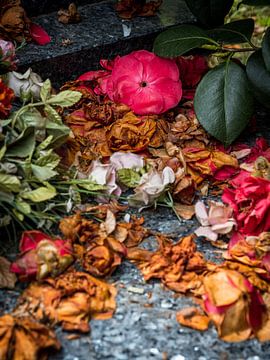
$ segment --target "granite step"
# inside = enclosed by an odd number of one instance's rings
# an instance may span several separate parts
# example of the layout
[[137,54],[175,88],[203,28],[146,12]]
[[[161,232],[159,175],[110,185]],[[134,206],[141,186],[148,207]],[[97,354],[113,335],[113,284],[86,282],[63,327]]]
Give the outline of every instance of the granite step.
[[128,53],[133,50],[144,49],[151,50],[155,37],[163,30],[173,25],[187,23],[193,23],[195,19],[188,9],[184,1],[164,0],[159,12],[156,16],[147,18],[137,17],[130,21],[120,19],[117,15],[113,6],[116,1],[107,1],[79,6],[79,11],[82,17],[82,21],[77,24],[72,24],[64,25],[58,22],[57,17],[57,11],[46,15],[41,15],[33,18],[34,21],[44,27],[52,39],[50,43],[44,46],[39,46],[31,43],[24,47],[18,52],[19,64],[19,71],[23,71],[30,67],[41,75],[43,79],[50,78],[56,88],[60,86],[66,81],[74,79],[82,73],[91,69],[98,69],[100,58],[107,58],[112,59],[118,54],[123,55]]

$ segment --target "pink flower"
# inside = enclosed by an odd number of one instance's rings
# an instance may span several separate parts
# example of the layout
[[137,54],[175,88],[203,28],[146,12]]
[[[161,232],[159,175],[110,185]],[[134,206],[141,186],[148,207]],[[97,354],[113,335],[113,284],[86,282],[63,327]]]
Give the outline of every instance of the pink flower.
[[4,72],[11,71],[16,69],[16,65],[15,56],[16,56],[15,52],[15,48],[12,42],[0,39],[0,74]]
[[151,114],[159,114],[163,113],[169,109],[175,107],[180,101],[182,94],[181,82],[179,79],[179,71],[176,64],[173,60],[161,58],[152,53],[144,50],[135,51],[128,55],[115,59],[111,75],[108,80],[106,91],[111,100],[128,105],[136,114],[144,115]]
[[227,234],[231,232],[236,223],[232,216],[233,209],[227,206],[220,202],[210,201],[209,211],[208,213],[206,207],[203,202],[199,201],[195,205],[195,213],[198,220],[202,226],[195,230],[195,234],[198,236],[203,236],[212,241],[216,241],[219,234]]
[[226,188],[223,193],[222,200],[233,208],[235,218],[237,222],[238,231],[243,234],[248,235],[258,235],[262,232],[270,230],[270,182],[269,180],[258,177],[251,176],[248,172],[242,170],[230,183],[233,188]]
[[55,276],[62,272],[73,262],[72,247],[68,240],[57,239],[53,239],[40,231],[33,230],[23,232],[20,242],[20,253],[18,259],[12,263],[10,270],[13,272],[18,274],[22,280],[26,280],[35,278],[42,279],[50,275]]

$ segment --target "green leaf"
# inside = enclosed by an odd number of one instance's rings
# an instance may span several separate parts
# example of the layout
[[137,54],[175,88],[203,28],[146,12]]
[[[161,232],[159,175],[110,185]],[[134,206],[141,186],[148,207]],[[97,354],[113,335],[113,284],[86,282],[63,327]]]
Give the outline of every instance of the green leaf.
[[39,165],[37,166],[42,167],[46,166],[47,168],[54,169],[56,168],[60,161],[60,157],[55,153],[53,153],[50,151],[45,155],[40,157],[35,161],[35,165]]
[[244,19],[242,20],[234,21],[221,26],[218,28],[207,31],[208,36],[219,42],[231,44],[238,43],[242,43],[249,42],[253,33],[254,29],[254,19]]
[[50,96],[52,87],[51,86],[51,82],[48,78],[43,84],[42,88],[41,86],[40,94],[41,100],[44,102],[48,101],[47,100]]
[[31,165],[31,166],[34,177],[41,181],[45,181],[57,175],[58,173],[50,168],[51,167],[43,166],[39,166],[32,164]]
[[233,142],[241,133],[248,123],[253,113],[253,99],[245,72],[239,65],[232,61],[228,61],[221,64],[207,73],[199,84],[196,91],[194,102],[195,112],[199,121],[204,128],[208,132],[227,146]]
[[226,15],[230,10],[233,4],[234,0],[185,0],[190,10],[205,27],[210,28],[218,26],[224,24],[224,19]]
[[14,195],[12,193],[8,193],[4,191],[1,191],[0,189],[0,206],[1,208],[1,203],[5,202],[11,204],[13,203],[14,199]]
[[86,190],[91,191],[100,191],[105,190],[108,188],[104,185],[97,184],[96,182],[95,182],[88,179],[73,179],[72,181],[68,182],[69,184],[76,185]]
[[15,205],[17,210],[25,215],[30,214],[31,212],[31,207],[28,203],[24,201],[19,198],[18,198],[16,199],[15,200]]
[[191,50],[202,46],[206,44],[213,44],[213,40],[209,38],[209,37],[205,31],[193,25],[181,25],[169,29],[158,35],[154,42],[154,46],[153,50],[157,55],[165,57],[174,57],[182,55]]
[[27,128],[29,127],[33,127],[36,129],[43,129],[45,126],[46,122],[46,118],[42,117],[42,116],[39,111],[35,109],[31,109],[22,113],[17,120],[16,125],[16,127],[20,129],[22,131]]
[[141,177],[141,176],[139,173],[132,169],[126,168],[122,168],[124,169],[120,169],[117,171],[117,175],[120,182],[124,185],[130,188],[134,188],[139,184]]
[[53,108],[49,105],[46,105],[44,108],[45,111],[47,116],[50,120],[59,124],[62,124],[62,119],[58,112]]
[[34,190],[23,193],[21,193],[21,197],[24,199],[26,199],[35,202],[42,202],[51,199],[57,195],[56,191],[54,187],[50,186],[51,187],[40,187]]
[[0,217],[0,227],[4,227],[10,224],[10,223],[12,219],[10,215],[5,215],[2,217]]
[[50,148],[56,148],[63,144],[66,140],[70,132],[70,128],[67,126],[63,124],[59,124],[51,121],[47,121],[46,126],[46,130],[48,135],[52,135],[53,137],[53,139],[50,145]]
[[270,73],[267,69],[262,55],[262,49],[252,54],[248,59],[246,69],[248,78],[251,83],[254,95],[258,101],[270,109]]
[[10,144],[8,144],[5,156],[8,157],[15,157],[24,158],[30,156],[33,152],[35,148],[35,129],[32,127],[27,127],[17,138],[17,139]]
[[35,154],[37,154],[37,156],[39,156],[41,151],[47,148],[51,143],[53,139],[53,137],[54,136],[50,135],[44,140],[36,147]]
[[67,90],[61,92],[56,95],[53,95],[47,102],[47,104],[50,104],[56,106],[65,107],[69,107],[73,105],[79,101],[82,95],[82,93],[77,91]]
[[0,173],[0,191],[7,192],[19,192],[21,187],[21,184],[19,178],[13,175],[5,174]]
[[262,53],[265,65],[266,68],[269,73],[270,71],[270,28],[267,29],[262,42]]
[[5,154],[7,147],[6,149],[6,145],[2,146],[2,148],[0,150],[0,161],[1,161]]

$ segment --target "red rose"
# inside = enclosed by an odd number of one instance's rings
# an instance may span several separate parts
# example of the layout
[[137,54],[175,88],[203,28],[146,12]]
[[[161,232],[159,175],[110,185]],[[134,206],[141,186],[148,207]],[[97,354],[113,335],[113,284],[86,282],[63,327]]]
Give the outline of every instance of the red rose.
[[8,116],[12,106],[11,104],[14,98],[14,94],[13,90],[6,86],[2,79],[0,79],[0,119],[3,119],[7,117]]
[[270,231],[270,182],[269,180],[258,177],[251,176],[247,171],[241,171],[230,183],[233,187],[232,189],[228,188],[224,190],[222,197],[223,201],[231,206],[234,210],[234,215],[237,222],[239,232],[246,235],[259,235],[261,232]]

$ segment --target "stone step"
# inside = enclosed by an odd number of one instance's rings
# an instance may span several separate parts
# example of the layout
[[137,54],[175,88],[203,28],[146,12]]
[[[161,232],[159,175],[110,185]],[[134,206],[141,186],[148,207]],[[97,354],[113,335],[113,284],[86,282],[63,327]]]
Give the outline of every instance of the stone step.
[[57,88],[66,81],[74,79],[84,72],[93,69],[98,69],[100,58],[114,58],[117,54],[124,55],[134,50],[143,49],[151,50],[155,37],[163,30],[175,24],[192,23],[195,19],[188,9],[184,1],[164,0],[159,12],[156,16],[147,18],[137,17],[130,21],[123,20],[118,17],[113,7],[114,1],[108,1],[80,6],[79,11],[82,17],[82,21],[77,24],[72,24],[64,25],[58,22],[56,11],[47,15],[40,15],[32,20],[44,27],[52,38],[51,42],[44,46],[39,46],[31,43],[21,49],[18,53],[19,62],[20,66],[18,70],[23,71],[29,67],[41,75],[43,79],[50,78],[53,84]]
[[54,11],[58,11],[61,8],[67,8],[70,3],[73,2],[78,6],[87,4],[91,4],[100,2],[103,0],[41,0],[43,1],[37,0],[21,0],[21,2],[24,8],[29,16],[37,16],[41,14],[46,14]]

